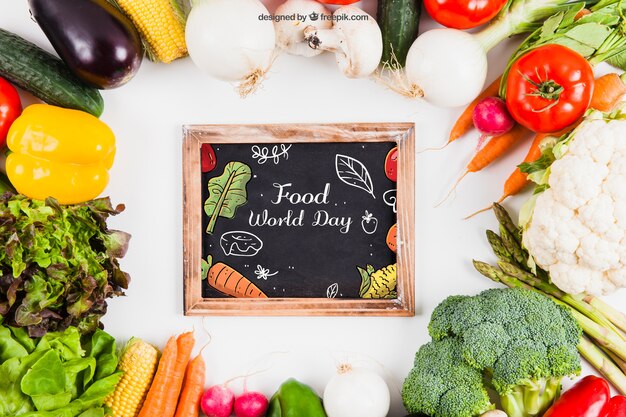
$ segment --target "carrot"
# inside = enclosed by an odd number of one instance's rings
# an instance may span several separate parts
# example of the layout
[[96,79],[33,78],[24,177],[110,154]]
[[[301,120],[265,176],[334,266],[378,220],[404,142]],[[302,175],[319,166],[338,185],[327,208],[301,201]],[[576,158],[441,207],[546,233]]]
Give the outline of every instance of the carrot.
[[475,108],[480,101],[488,97],[498,96],[502,76],[500,76],[481,93],[462,113],[453,127],[450,133],[447,145],[465,135],[473,126],[472,116]]
[[269,298],[259,288],[240,273],[224,263],[218,262],[211,267],[208,272],[207,281],[210,286],[227,295],[239,298]]
[[198,417],[199,413],[200,400],[204,389],[206,366],[201,353],[200,353],[188,364],[185,376],[185,380],[176,411],[175,417]]
[[454,191],[459,184],[468,174],[480,171],[501,156],[521,139],[528,135],[530,131],[522,125],[517,124],[508,132],[499,136],[491,138],[487,144],[477,152],[467,165],[465,171],[457,180],[446,196],[437,206],[445,202]]
[[489,165],[494,161],[501,156],[515,144],[529,133],[528,129],[518,124],[505,134],[492,138],[482,149],[477,152],[467,166],[467,172],[477,172]]
[[603,112],[608,112],[613,110],[626,93],[626,73],[624,73],[620,76],[614,73],[609,73],[595,80],[595,84],[590,107]]
[[177,355],[175,363],[174,372],[170,380],[169,380],[164,394],[165,398],[165,406],[163,412],[159,417],[173,417],[176,411],[176,406],[181,392],[186,368],[189,362],[195,342],[193,332],[186,332],[177,337]]
[[[515,195],[522,191],[530,182],[527,177],[527,174],[521,172],[520,168],[518,166],[504,184],[503,194],[497,203],[500,203],[509,196]],[[539,133],[535,137],[523,162],[533,162],[540,158],[542,153],[541,152],[540,145],[543,140],[551,134]]]
[[162,355],[154,378],[144,403],[138,417],[149,417],[162,416],[165,408],[165,393],[172,378],[175,372],[178,350],[176,337],[172,336],[168,341]]

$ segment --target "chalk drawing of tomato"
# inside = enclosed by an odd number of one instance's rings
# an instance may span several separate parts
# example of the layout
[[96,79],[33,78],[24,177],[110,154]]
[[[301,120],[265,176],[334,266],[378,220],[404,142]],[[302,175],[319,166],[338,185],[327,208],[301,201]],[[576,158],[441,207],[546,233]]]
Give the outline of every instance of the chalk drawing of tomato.
[[390,181],[397,182],[397,169],[398,149],[399,148],[395,147],[390,150],[386,157],[385,162],[385,172],[387,177]]
[[364,217],[363,215],[362,217],[362,221],[361,225],[364,232],[369,235],[373,234],[376,232],[378,225],[378,221],[376,217],[374,217],[372,213],[369,213],[366,209]]

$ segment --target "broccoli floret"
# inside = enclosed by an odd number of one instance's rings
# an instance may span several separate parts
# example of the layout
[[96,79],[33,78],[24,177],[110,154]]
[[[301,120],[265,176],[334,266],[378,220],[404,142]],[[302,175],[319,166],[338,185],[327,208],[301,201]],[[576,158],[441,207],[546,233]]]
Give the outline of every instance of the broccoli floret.
[[581,364],[576,348],[583,332],[569,311],[541,294],[526,289],[491,289],[473,297],[463,296],[449,297],[436,308],[431,318],[429,332],[434,341],[422,347],[416,355],[415,365],[404,385],[403,398],[409,412],[421,412],[433,417],[475,417],[495,406],[490,402],[487,389],[497,392],[504,411],[511,417],[529,417],[541,415],[559,395],[562,377],[580,374]]
[[481,372],[467,364],[462,358],[460,340],[451,337],[442,340],[431,342],[421,347],[416,356],[414,366],[404,383],[402,395],[405,406],[410,413],[423,413],[432,417],[473,417],[484,413],[494,408],[483,382],[483,376]]

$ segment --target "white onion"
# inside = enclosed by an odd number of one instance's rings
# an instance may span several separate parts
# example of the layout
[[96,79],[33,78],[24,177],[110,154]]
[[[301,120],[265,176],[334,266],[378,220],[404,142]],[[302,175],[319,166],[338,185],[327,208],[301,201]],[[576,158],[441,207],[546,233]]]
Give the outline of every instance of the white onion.
[[406,75],[410,83],[419,87],[423,91],[425,99],[435,105],[446,107],[454,107],[467,104],[480,94],[485,83],[488,65],[485,47],[475,36],[455,29],[434,29],[424,33],[415,40],[408,53],[406,63]]
[[390,392],[386,383],[376,372],[366,369],[355,369],[348,365],[343,365],[338,369],[338,373],[327,383],[323,396],[323,404],[328,417],[386,417],[390,407]]
[[211,76],[227,81],[237,81],[242,83],[242,87],[256,87],[270,66],[272,61],[275,47],[275,32],[272,20],[261,20],[259,16],[269,16],[269,12],[259,0],[199,0],[194,3],[186,24],[186,41],[190,56],[195,64]]

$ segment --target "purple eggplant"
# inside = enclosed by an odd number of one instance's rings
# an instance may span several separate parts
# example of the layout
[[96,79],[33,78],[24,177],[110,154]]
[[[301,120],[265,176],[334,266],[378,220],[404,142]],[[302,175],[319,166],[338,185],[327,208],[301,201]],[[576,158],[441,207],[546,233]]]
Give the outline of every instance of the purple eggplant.
[[143,59],[143,49],[140,37],[132,23],[125,15],[105,0],[29,0],[31,13],[61,58],[76,75],[91,86],[102,89],[108,89],[118,87],[126,83],[137,73]]

